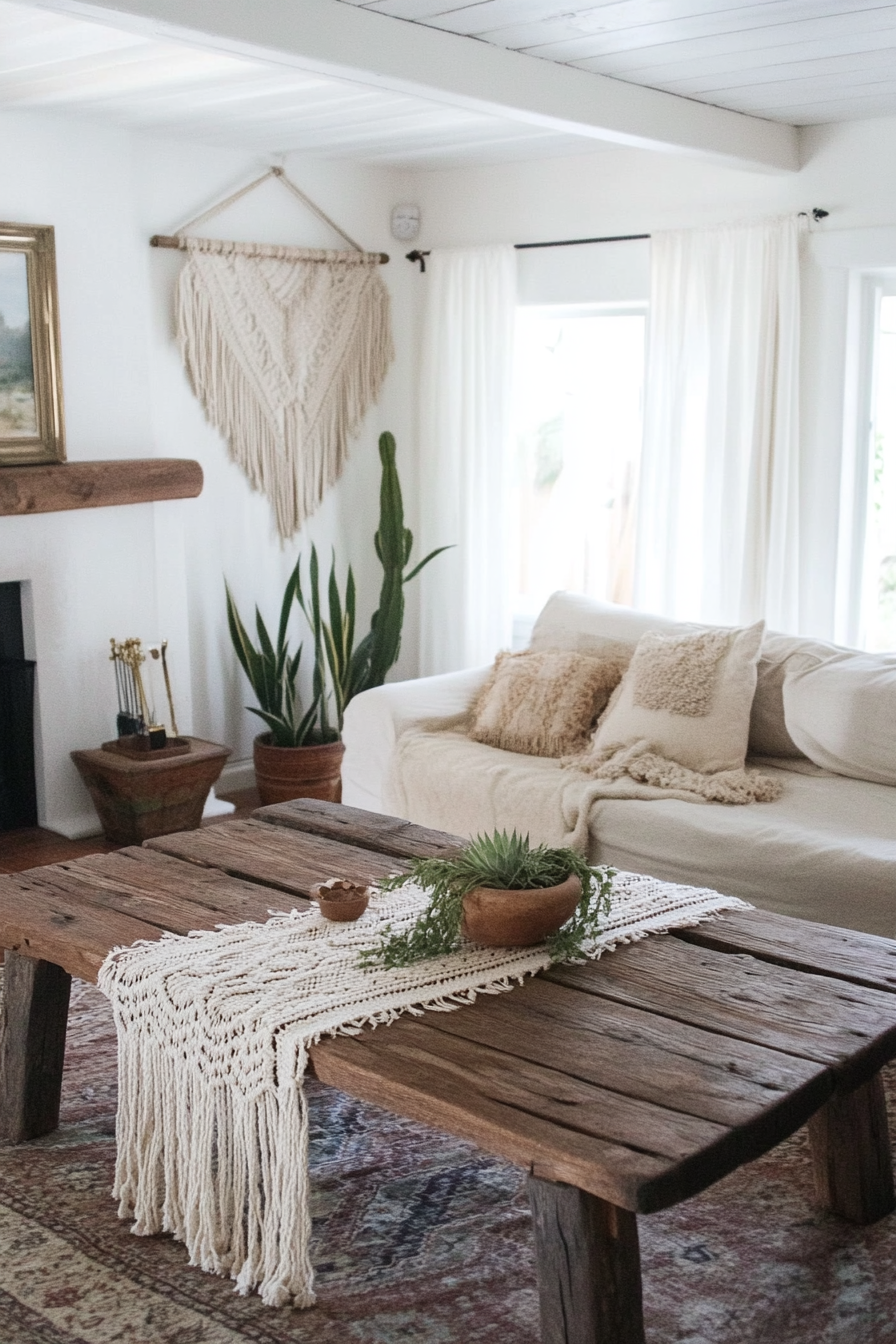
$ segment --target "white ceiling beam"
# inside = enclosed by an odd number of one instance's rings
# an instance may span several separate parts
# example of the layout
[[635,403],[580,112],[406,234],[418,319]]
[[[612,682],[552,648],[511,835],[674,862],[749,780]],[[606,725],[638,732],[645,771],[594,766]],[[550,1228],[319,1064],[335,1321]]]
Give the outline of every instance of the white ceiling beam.
[[28,0],[38,7],[68,13],[156,36],[342,78],[589,139],[707,158],[737,167],[790,173],[799,169],[798,134],[795,127],[720,108],[489,45],[479,41],[396,19],[335,0]]

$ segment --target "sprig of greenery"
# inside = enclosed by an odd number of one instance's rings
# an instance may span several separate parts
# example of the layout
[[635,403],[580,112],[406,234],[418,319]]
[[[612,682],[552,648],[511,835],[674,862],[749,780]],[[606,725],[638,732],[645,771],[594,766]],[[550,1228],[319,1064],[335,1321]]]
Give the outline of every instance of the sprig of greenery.
[[582,881],[582,895],[573,916],[546,943],[553,962],[582,959],[586,943],[599,934],[602,917],[609,911],[614,869],[591,867],[579,853],[567,847],[531,846],[528,836],[521,836],[514,830],[509,836],[506,831],[477,836],[465,848],[448,857],[414,859],[408,871],[379,882],[380,891],[394,891],[413,881],[431,894],[429,905],[409,929],[394,934],[387,928],[377,946],[362,951],[361,966],[400,967],[453,952],[462,946],[463,897],[477,887],[505,890],[531,890],[558,885],[574,874]]

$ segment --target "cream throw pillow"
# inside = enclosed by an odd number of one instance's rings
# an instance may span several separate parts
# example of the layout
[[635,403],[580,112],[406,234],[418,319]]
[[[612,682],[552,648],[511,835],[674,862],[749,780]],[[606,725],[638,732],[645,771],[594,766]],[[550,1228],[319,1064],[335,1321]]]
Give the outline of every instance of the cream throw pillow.
[[783,700],[788,730],[796,744],[814,764],[838,774],[879,784],[896,785],[896,653],[853,652],[837,650],[825,661],[808,662],[786,678],[783,687]]
[[499,653],[492,672],[475,702],[470,738],[512,752],[547,757],[557,757],[583,749],[622,674],[624,664],[617,659],[602,659],[570,651],[544,650],[539,652]]
[[761,621],[747,628],[710,628],[687,633],[647,633],[641,637],[627,670],[595,732],[592,751],[599,755],[647,742],[656,754],[706,775],[743,768],[748,740],[751,708],[757,680],[757,669],[765,623]]

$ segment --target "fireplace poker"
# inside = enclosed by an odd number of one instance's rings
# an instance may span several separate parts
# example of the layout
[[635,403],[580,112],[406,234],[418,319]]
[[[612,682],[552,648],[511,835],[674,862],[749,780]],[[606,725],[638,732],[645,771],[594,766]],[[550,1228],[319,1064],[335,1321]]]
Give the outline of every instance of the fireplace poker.
[[166,656],[167,645],[168,641],[164,638],[159,646],[150,649],[153,658],[161,658],[164,680],[169,708],[172,736],[177,738],[179,735],[174,707],[173,698]]

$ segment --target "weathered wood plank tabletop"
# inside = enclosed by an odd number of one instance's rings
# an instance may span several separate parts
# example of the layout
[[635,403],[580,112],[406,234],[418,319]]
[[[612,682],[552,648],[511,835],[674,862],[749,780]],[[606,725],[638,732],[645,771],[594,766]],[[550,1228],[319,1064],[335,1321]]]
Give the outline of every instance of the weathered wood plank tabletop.
[[[544,1340],[546,1344],[637,1344],[644,1340],[637,1217],[684,1200],[768,1149],[808,1121],[820,1201],[857,1224],[891,1213],[894,1194],[880,1067],[896,1055],[896,942],[755,911],[738,911],[700,926],[629,945],[588,965],[556,966],[506,995],[486,996],[454,1013],[407,1017],[385,1028],[322,1042],[311,1051],[316,1074],[336,1087],[467,1139],[529,1170]],[[15,1142],[49,1132],[57,1123],[70,975],[92,980],[113,946],[249,920],[305,904],[312,884],[334,874],[365,882],[402,869],[412,857],[451,852],[457,838],[370,813],[302,800],[259,810],[252,819],[154,839],[143,846],[0,877],[0,945],[7,949],[0,1063],[0,1137]]]

